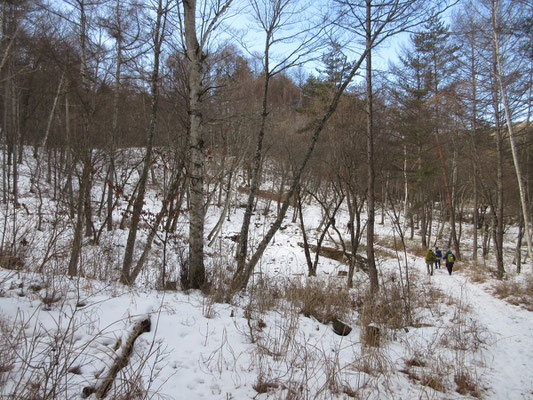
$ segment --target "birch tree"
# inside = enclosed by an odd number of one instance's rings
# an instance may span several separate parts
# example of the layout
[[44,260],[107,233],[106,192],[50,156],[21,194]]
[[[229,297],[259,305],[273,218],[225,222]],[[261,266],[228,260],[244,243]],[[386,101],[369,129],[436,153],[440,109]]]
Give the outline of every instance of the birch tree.
[[[217,0],[198,5],[196,0],[183,0],[183,24],[182,28],[185,51],[188,63],[187,73],[188,101],[189,169],[189,190],[190,194],[189,231],[189,266],[188,277],[191,288],[201,288],[205,282],[204,247],[204,226],[205,218],[204,195],[204,135],[202,129],[202,104],[206,90],[203,84],[203,73],[210,39],[221,20],[232,4],[233,0]],[[201,26],[197,26],[197,19],[201,21]]]

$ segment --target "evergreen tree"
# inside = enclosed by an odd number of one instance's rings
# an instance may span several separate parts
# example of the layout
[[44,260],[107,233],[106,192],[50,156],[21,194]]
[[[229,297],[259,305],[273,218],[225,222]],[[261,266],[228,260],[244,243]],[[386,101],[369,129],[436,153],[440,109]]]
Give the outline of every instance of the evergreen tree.
[[[443,179],[443,184],[446,194],[450,216],[451,236],[456,256],[460,258],[460,250],[455,225],[455,216],[454,201],[452,192],[453,188],[448,181],[447,164],[440,136],[444,131],[445,121],[443,117],[446,104],[446,93],[450,92],[453,87],[454,79],[454,72],[457,68],[457,46],[451,43],[448,26],[444,24],[440,18],[433,18],[424,25],[422,31],[414,35],[413,40],[415,51],[420,54],[421,60],[426,67],[426,76],[429,81],[428,89],[431,96],[428,102],[431,106],[433,122],[433,131],[440,160]],[[451,165],[452,171],[455,166]]]

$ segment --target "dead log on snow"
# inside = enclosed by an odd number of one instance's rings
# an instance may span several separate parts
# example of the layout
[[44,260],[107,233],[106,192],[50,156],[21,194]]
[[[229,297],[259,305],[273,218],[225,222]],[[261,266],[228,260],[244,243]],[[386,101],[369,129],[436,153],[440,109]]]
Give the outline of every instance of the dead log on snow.
[[[346,262],[346,255],[343,250],[324,246],[321,246],[320,251],[321,256],[341,262]],[[365,272],[368,272],[368,262],[367,258],[358,254],[355,254],[355,263],[357,267]],[[310,244],[309,247],[310,250],[316,253],[318,246]],[[303,248],[304,246],[303,242],[298,242],[297,245]],[[354,255],[351,253],[347,253],[348,258]]]
[[82,392],[82,397],[86,398],[95,392],[96,398],[101,399],[105,398],[109,391],[119,371],[127,365],[129,361],[129,358],[132,352],[135,340],[143,333],[150,332],[151,326],[150,316],[137,322],[133,328],[132,331],[127,340],[122,346],[122,350],[113,363],[106,376],[101,382],[98,387],[85,387]]

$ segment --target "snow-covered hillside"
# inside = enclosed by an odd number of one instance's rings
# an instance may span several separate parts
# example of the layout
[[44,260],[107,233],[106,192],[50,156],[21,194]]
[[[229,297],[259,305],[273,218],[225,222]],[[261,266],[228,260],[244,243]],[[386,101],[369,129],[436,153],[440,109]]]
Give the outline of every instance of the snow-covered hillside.
[[[425,262],[413,242],[408,241],[407,258],[387,246],[395,235],[390,219],[376,229],[381,291],[369,298],[366,273],[357,271],[353,290],[346,289],[345,264],[321,256],[316,277],[308,278],[299,225],[287,219],[262,259],[246,292],[241,292],[225,303],[221,291],[234,269],[235,244],[230,238],[239,232],[243,208],[235,208],[211,247],[205,247],[212,286],[209,292],[155,289],[163,258],[170,277],[179,278],[179,249],[186,234],[186,214],[182,215],[180,232],[164,250],[162,238],[157,239],[147,267],[134,287],[119,285],[116,278],[128,229],[102,233],[100,245],[84,244],[81,266],[86,275],[100,279],[69,279],[64,274],[68,242],[69,222],[50,224],[59,206],[47,196],[41,209],[45,217],[42,231],[35,230],[38,196],[29,192],[29,182],[21,181],[20,209],[4,209],[4,237],[25,238],[19,267],[3,256],[0,272],[0,390],[2,398],[25,399],[33,398],[60,399],[97,398],[116,360],[127,353],[130,338],[142,321],[150,321],[149,332],[138,331],[133,350],[106,393],[108,398],[223,399],[456,399],[476,397],[490,399],[533,399],[533,314],[523,305],[513,305],[491,294],[496,281],[488,277],[482,282],[472,278],[474,267],[468,260],[457,262],[457,271],[450,276],[444,267],[427,276]],[[252,223],[251,241],[256,244],[274,217],[275,206],[268,215],[257,212]],[[311,204],[305,207],[305,220],[312,238],[322,216],[318,205]],[[346,337],[334,332],[332,315],[353,329]],[[208,210],[206,233],[216,224],[221,208],[213,206]],[[533,286],[530,271],[510,279]],[[152,194],[148,208],[156,209],[158,199]],[[19,231],[10,232],[15,216]],[[345,221],[346,209],[336,219]],[[406,280],[405,267],[409,269],[409,284]],[[329,238],[326,246],[336,247]]]

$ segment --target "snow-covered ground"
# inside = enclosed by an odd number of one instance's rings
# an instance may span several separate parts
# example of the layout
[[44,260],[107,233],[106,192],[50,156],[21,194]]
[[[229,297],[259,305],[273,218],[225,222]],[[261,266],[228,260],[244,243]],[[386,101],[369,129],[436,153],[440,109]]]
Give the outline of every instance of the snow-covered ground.
[[[419,305],[412,326],[397,328],[380,325],[382,339],[377,347],[365,345],[360,308],[344,319],[354,330],[347,336],[336,335],[330,326],[305,315],[280,292],[304,285],[307,266],[301,243],[301,229],[287,217],[283,230],[279,231],[257,268],[252,287],[259,291],[262,283],[277,302],[265,307],[253,303],[264,294],[252,291],[240,294],[230,303],[219,303],[198,291],[158,291],[145,284],[158,274],[161,246],[156,243],[150,265],[134,288],[122,287],[107,273],[102,281],[84,279],[70,280],[59,274],[15,271],[0,268],[0,385],[2,398],[11,393],[21,394],[48,390],[48,399],[82,398],[83,388],[98,388],[107,375],[112,361],[124,351],[125,344],[136,324],[149,317],[152,329],[138,337],[128,365],[120,372],[108,397],[127,398],[118,394],[127,392],[134,398],[199,399],[328,399],[332,398],[399,399],[460,399],[478,396],[489,399],[533,399],[533,316],[531,312],[494,297],[489,290],[491,282],[473,283],[464,268],[449,276],[444,268],[435,271],[435,276],[427,277],[423,258],[408,253],[407,263]],[[235,243],[227,238],[239,232],[243,209],[233,209],[213,247],[206,247],[209,267],[230,275]],[[111,248],[106,253],[86,245],[83,259],[94,268],[117,268],[127,231],[117,230],[101,239]],[[317,276],[308,281],[341,296],[345,295],[345,279],[337,274],[348,269],[345,265],[321,256]],[[379,256],[378,262],[382,280],[386,281],[405,263],[401,258]],[[252,243],[257,243],[273,218],[274,208],[269,215],[255,214],[251,233]],[[320,209],[313,204],[305,209],[305,221],[312,234],[320,219]],[[359,271],[350,301],[363,295],[366,276]],[[391,238],[394,233],[389,220],[383,225],[377,225],[377,238]],[[457,393],[457,376],[465,376],[474,383],[470,391]],[[220,208],[209,208],[207,234],[216,222]],[[44,257],[40,254],[27,257],[26,268],[36,271],[38,260]],[[30,243],[44,242],[46,233],[34,231]],[[27,190],[20,196],[30,209],[34,200]],[[177,276],[175,257],[169,253],[168,267]]]

